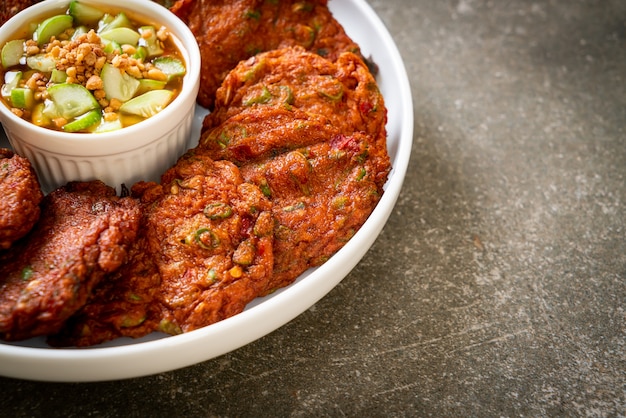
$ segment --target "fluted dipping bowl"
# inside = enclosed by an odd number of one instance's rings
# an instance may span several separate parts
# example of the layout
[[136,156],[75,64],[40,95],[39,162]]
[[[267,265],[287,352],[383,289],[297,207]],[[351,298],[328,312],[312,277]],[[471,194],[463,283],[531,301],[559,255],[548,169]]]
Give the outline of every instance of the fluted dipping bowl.
[[[197,43],[189,28],[176,16],[164,7],[150,0],[80,0],[81,2],[108,10],[125,11],[155,24],[165,26],[169,31],[185,62],[186,70],[181,91],[170,104],[157,114],[134,125],[110,132],[98,133],[68,133],[39,127],[14,115],[6,105],[0,103],[0,120],[10,143],[15,152],[29,159],[37,172],[41,185],[45,192],[49,192],[71,181],[86,181],[98,179],[120,191],[122,184],[129,186],[140,180],[158,180],[161,174],[167,170],[187,148],[199,85],[200,55]],[[42,20],[52,15],[63,13],[68,8],[70,0],[46,0],[23,10],[0,27],[0,45],[18,37],[28,23]]]

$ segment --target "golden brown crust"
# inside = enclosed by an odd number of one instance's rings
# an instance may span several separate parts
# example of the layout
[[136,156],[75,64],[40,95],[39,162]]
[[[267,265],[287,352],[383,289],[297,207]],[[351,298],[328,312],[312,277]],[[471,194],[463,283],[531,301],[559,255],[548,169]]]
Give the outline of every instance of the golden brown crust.
[[117,198],[113,189],[98,181],[84,183],[72,183],[49,194],[42,202],[42,216],[29,235],[0,256],[0,337],[7,340],[15,340],[56,332],[67,318],[83,305],[94,287],[103,277],[119,268],[126,259],[126,248],[135,238],[139,222],[139,210],[135,201],[129,198]]
[[43,197],[37,176],[29,161],[7,149],[0,149],[0,196],[3,196],[0,200],[0,250],[9,248],[14,242],[28,233],[40,216],[40,209],[39,205]]
[[200,48],[202,60],[201,83],[198,102],[209,109],[213,109],[215,92],[227,74],[239,61],[244,60],[258,53],[290,46],[300,46],[332,60],[336,59],[341,52],[349,51],[359,53],[359,47],[346,34],[342,27],[334,18],[328,8],[326,0],[298,1],[294,0],[280,1],[254,0],[178,0],[171,9],[176,14],[188,25],[196,37]]
[[226,158],[239,165],[245,180],[257,184],[272,201],[276,222],[274,247],[275,261],[270,291],[287,285],[308,268],[322,263],[343,246],[365,221],[379,200],[390,169],[390,162],[386,147],[386,107],[374,79],[361,59],[353,53],[343,53],[333,62],[298,47],[290,47],[259,54],[241,63],[228,75],[217,93],[216,109],[205,118],[198,150],[216,159]]
[[51,339],[53,345],[91,345],[122,336],[139,337],[154,331],[176,334],[205,326],[241,312],[249,302],[267,290],[273,267],[273,247],[271,204],[257,187],[244,181],[235,165],[226,161],[213,162],[210,158],[189,152],[178,163],[164,174],[161,184],[141,183],[133,187],[133,194],[141,199],[144,210],[140,237],[131,251],[131,259],[113,279],[97,290],[85,308],[70,320],[63,331]]

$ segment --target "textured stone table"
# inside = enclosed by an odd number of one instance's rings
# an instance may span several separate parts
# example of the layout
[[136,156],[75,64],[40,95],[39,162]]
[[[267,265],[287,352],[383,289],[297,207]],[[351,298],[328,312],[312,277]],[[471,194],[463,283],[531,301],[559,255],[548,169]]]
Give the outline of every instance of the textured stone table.
[[462,0],[371,0],[371,4],[389,28],[405,60],[411,81],[415,108],[414,149],[403,192],[385,229],[361,263],[327,297],[283,328],[239,350],[207,362],[160,375],[117,382],[78,384],[48,384],[0,378],[0,416],[108,416],[487,416],[623,416],[626,412],[626,57],[626,1],[558,0],[510,1]]

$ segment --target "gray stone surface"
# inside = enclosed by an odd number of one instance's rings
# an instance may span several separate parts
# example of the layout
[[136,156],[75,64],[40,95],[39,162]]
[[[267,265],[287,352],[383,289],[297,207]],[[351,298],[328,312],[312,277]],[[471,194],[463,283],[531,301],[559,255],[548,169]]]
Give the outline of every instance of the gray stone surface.
[[537,0],[533,1],[441,0],[370,0],[399,46],[410,75],[415,108],[414,146],[405,185],[390,220],[368,254],[337,288],[312,308],[277,331],[235,352],[182,370],[119,382],[79,384],[50,384],[0,378],[0,416],[290,416],[624,416],[626,412],[626,224],[626,3],[622,0]]

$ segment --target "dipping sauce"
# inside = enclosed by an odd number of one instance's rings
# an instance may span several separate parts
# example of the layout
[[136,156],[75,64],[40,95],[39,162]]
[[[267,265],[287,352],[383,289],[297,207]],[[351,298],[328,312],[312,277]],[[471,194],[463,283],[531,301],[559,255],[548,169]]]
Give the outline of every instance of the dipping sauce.
[[26,32],[29,37],[8,41],[1,49],[2,76],[1,99],[16,115],[38,126],[66,132],[106,132],[132,125],[152,116],[166,107],[180,92],[186,70],[183,58],[175,45],[167,28],[148,22],[122,11],[110,11],[72,0],[65,14],[54,15],[31,24]]

